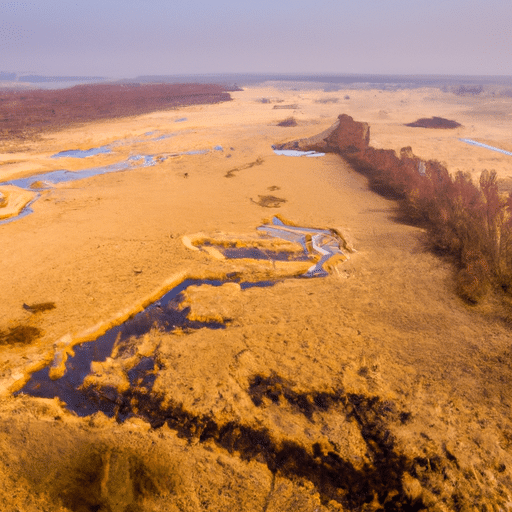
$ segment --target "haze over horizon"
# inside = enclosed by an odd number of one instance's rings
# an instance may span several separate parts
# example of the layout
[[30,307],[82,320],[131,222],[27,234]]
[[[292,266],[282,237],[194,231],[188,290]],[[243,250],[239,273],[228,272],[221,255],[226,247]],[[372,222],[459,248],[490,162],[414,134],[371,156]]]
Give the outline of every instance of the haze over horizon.
[[511,43],[512,3],[504,0],[490,0],[485,3],[474,0],[432,0],[428,2],[412,0],[369,0],[357,2],[326,0],[292,0],[250,2],[190,0],[186,3],[176,4],[161,0],[89,0],[85,2],[69,2],[62,0],[39,0],[35,1],[9,1],[0,3],[0,71],[53,75],[86,75],[116,77],[133,77],[138,75],[243,73],[338,74],[512,75]]

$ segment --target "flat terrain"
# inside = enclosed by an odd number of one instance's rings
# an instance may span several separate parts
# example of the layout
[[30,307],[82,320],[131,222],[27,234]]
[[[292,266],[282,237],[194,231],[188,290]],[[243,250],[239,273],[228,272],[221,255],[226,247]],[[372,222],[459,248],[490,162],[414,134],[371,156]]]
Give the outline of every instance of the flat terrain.
[[[42,190],[29,215],[0,226],[0,262],[1,333],[32,333],[31,343],[5,343],[0,362],[0,503],[4,510],[101,511],[163,511],[242,510],[246,511],[403,510],[509,510],[512,506],[511,341],[509,314],[490,300],[472,309],[455,296],[452,265],[425,250],[422,230],[394,222],[395,203],[369,191],[365,180],[336,155],[314,158],[277,156],[270,145],[321,133],[343,112],[371,125],[371,146],[397,150],[410,145],[417,157],[440,160],[451,172],[468,171],[477,179],[483,169],[496,169],[503,191],[512,188],[511,157],[459,141],[465,137],[512,152],[512,99],[478,95],[462,96],[434,89],[325,91],[272,85],[230,92],[233,101],[184,107],[129,117],[97,120],[38,135],[28,141],[6,140],[0,155],[0,182],[61,169],[73,171],[110,165],[136,155],[152,155],[158,163],[63,183]],[[186,277],[226,278],[236,272],[242,281],[280,278],[275,286],[241,289],[236,285],[188,288],[185,299],[191,314],[204,321],[217,319],[226,324],[224,329],[158,330],[123,340],[105,362],[96,364],[88,378],[91,398],[109,396],[129,417],[110,418],[101,412],[80,418],[58,401],[15,394],[35,371],[51,363],[54,369],[75,342],[94,337]],[[348,261],[336,264],[325,278],[295,279],[290,266],[265,261],[216,259],[206,252],[187,248],[182,239],[202,233],[204,240],[258,238],[256,228],[276,214],[299,226],[338,229],[355,248]],[[451,130],[404,126],[416,120],[437,116],[462,124]],[[81,159],[50,157],[60,151],[108,146],[112,152]],[[131,371],[152,362],[145,382],[131,382]],[[48,303],[56,306],[39,311],[26,306]],[[295,123],[277,124],[293,116]]]

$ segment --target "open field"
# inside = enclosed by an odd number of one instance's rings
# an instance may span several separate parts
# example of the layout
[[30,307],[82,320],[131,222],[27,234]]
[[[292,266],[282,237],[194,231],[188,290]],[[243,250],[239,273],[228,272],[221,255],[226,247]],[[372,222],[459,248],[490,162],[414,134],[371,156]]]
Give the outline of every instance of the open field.
[[[409,145],[419,158],[440,160],[450,172],[469,171],[476,180],[484,169],[497,171],[501,190],[512,190],[512,157],[460,141],[463,137],[512,152],[512,98],[484,95],[458,95],[432,88],[390,91],[357,89],[329,91],[271,84],[230,92],[233,101],[189,106],[126,117],[107,118],[0,142],[0,185],[9,203],[16,193],[1,183],[64,169],[71,171],[106,167],[138,157],[128,169],[42,187],[29,215],[0,225],[1,356],[0,361],[0,503],[4,510],[147,511],[258,510],[269,511],[380,510],[508,510],[512,508],[511,313],[491,297],[473,308],[457,298],[451,264],[426,250],[423,230],[394,221],[396,204],[369,190],[366,180],[335,154],[313,158],[276,156],[271,145],[320,134],[343,112],[370,125],[370,145],[397,151]],[[187,307],[189,321],[220,323],[224,328],[147,329],[143,335],[119,339],[110,358],[93,363],[83,394],[92,402],[110,401],[116,419],[101,412],[77,417],[59,401],[18,394],[34,372],[50,364],[55,376],[61,376],[77,342],[93,339],[187,278],[234,280],[242,282],[278,280],[273,286],[243,288],[237,284],[189,287],[179,308]],[[294,279],[305,263],[216,258],[214,251],[197,251],[182,242],[192,240],[247,245],[259,243],[257,228],[277,215],[293,225],[337,230],[350,259],[331,263],[327,278]],[[432,116],[452,120],[462,125],[452,129],[409,127],[404,124]],[[57,152],[107,147],[110,151],[85,158],[52,158]],[[149,166],[138,165],[141,155],[153,157]]]

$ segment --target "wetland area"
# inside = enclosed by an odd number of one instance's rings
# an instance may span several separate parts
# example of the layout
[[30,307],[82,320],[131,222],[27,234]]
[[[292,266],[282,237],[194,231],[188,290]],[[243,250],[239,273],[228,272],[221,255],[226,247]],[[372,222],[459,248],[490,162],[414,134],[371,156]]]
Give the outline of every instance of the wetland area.
[[[348,160],[321,144],[342,113],[369,125],[369,145],[380,150],[410,148],[422,161],[439,160],[451,173],[468,172],[477,184],[482,170],[496,170],[500,191],[512,190],[512,99],[488,84],[476,95],[431,85],[406,87],[340,85],[334,90],[313,83],[272,81],[227,91],[217,86],[189,86],[191,99],[161,103],[170,93],[155,85],[155,105],[139,99],[151,86],[112,88],[101,84],[105,113],[95,119],[94,86],[81,86],[73,93],[88,106],[75,121],[70,101],[56,115],[59,121],[47,126],[44,94],[21,95],[0,91],[2,115],[14,123],[0,138],[0,292],[2,303],[0,328],[0,509],[5,510],[72,512],[195,511],[394,511],[509,510],[512,506],[512,338],[510,305],[492,292],[474,306],[457,297],[453,262],[428,249],[424,228],[400,221],[396,200],[375,193]],[[25,100],[29,106],[29,129],[8,113]],[[411,122],[427,120],[455,120],[443,128]],[[68,90],[45,92],[53,98],[74,98]],[[303,151],[306,140],[318,149]]]

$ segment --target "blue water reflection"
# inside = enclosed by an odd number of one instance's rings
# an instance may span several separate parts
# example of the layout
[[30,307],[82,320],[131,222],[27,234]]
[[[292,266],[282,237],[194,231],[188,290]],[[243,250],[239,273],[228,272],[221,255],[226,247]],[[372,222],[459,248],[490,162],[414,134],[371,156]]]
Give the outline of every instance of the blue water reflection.
[[274,153],[278,155],[281,155],[295,157],[320,157],[325,156],[325,153],[322,153],[314,151],[310,151],[288,150],[278,150],[273,148]]
[[100,154],[107,154],[112,152],[109,146],[100,146],[102,147],[87,149],[89,150],[70,150],[62,151],[51,156],[51,158],[64,158],[68,157],[75,158],[85,158],[93,156]]
[[78,171],[61,170],[53,171],[28,177],[7,181],[0,185],[13,185],[25,189],[36,190],[40,190],[54,184],[78,180],[112,172],[115,172],[136,167],[148,167],[156,164],[155,157],[150,155],[136,155],[128,158],[127,160],[110,165],[90,168]]
[[491,150],[510,156],[512,156],[512,152],[509,152],[505,150],[499,148],[475,141],[471,139],[459,139],[459,140],[468,144],[487,149]]

